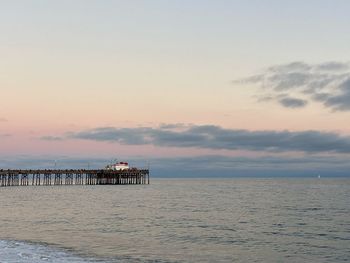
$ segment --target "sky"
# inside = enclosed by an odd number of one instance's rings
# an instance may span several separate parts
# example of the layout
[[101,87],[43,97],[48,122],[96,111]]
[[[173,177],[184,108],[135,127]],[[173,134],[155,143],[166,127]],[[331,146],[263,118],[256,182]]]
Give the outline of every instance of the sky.
[[350,65],[349,54],[350,32],[350,1],[342,0],[277,1],[271,0],[226,1],[188,0],[111,1],[105,0],[85,1],[2,0],[0,6],[0,168],[50,168],[56,163],[60,167],[103,167],[114,158],[138,166],[151,165],[154,176],[318,176],[350,176]]

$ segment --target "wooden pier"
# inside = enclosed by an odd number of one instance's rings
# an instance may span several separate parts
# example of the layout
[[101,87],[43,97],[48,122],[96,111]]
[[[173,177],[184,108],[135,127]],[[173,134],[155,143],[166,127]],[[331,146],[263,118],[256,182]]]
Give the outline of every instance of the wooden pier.
[[121,185],[144,184],[150,184],[149,175],[149,169],[138,169],[116,170],[63,170],[59,170],[0,170],[0,187],[17,186],[39,186],[62,185]]

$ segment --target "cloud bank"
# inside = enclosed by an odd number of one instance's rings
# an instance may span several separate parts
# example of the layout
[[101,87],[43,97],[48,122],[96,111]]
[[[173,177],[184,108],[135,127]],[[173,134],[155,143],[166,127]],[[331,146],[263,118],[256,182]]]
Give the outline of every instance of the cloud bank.
[[[170,157],[166,158],[156,157],[147,158],[143,157],[123,157],[123,160],[128,160],[131,166],[140,167],[146,167],[149,162],[152,177],[244,177],[248,176],[277,177],[300,176],[317,177],[317,175],[334,177],[335,176],[349,176],[350,165],[346,156],[314,156],[292,157],[278,157],[274,156],[256,157],[232,157],[217,155],[209,155],[205,156],[198,156]],[[66,169],[85,169],[89,168],[98,169],[105,167],[111,160],[106,158],[98,158],[90,157],[80,158],[72,156],[0,156],[1,169],[21,168],[22,169],[51,169],[55,168]]]
[[254,131],[234,129],[226,129],[219,126],[209,125],[164,125],[157,128],[148,127],[126,128],[104,127],[68,133],[63,137],[57,137],[47,136],[40,138],[44,140],[55,141],[66,139],[77,139],[107,142],[115,142],[126,145],[151,145],[163,147],[198,148],[220,150],[244,150],[266,152],[293,152],[316,153],[350,153],[350,136],[342,136],[336,133],[315,131],[311,130],[294,132],[290,131]]
[[279,65],[268,68],[259,74],[250,76],[234,82],[236,83],[251,84],[259,87],[261,93],[257,101],[274,101],[287,108],[304,108],[311,102],[317,102],[322,104],[325,108],[329,108],[333,111],[350,111],[350,64],[342,62],[332,61],[319,64],[309,64],[302,62],[294,62],[287,64]]

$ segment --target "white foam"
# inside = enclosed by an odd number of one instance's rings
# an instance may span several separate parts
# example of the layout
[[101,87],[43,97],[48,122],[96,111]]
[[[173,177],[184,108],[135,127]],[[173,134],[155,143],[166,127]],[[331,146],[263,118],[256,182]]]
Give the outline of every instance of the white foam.
[[65,263],[67,262],[72,263],[93,262],[97,262],[97,260],[79,257],[68,253],[68,252],[57,249],[52,248],[44,245],[40,245],[14,241],[0,240],[0,263]]

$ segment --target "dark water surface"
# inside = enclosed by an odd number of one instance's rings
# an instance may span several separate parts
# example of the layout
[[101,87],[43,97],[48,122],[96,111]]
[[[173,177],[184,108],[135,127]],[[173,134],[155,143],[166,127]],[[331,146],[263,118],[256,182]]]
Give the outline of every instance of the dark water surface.
[[150,185],[114,186],[68,186],[12,187],[0,188],[0,262],[158,262],[342,262],[350,260],[350,179],[219,179],[215,180],[199,179],[153,179]]

